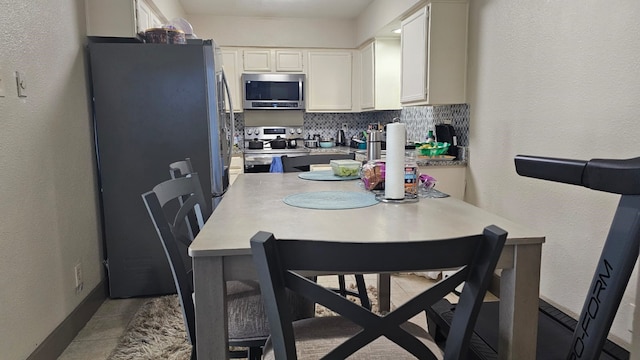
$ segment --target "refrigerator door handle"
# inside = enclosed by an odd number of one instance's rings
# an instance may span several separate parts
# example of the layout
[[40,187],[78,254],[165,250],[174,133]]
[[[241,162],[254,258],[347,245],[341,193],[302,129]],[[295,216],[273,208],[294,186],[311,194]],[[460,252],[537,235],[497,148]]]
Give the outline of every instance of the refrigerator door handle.
[[228,155],[230,160],[232,156],[235,136],[235,119],[233,109],[233,104],[230,90],[224,70],[222,68],[222,79],[229,104],[231,132],[231,136],[229,149],[229,153]]

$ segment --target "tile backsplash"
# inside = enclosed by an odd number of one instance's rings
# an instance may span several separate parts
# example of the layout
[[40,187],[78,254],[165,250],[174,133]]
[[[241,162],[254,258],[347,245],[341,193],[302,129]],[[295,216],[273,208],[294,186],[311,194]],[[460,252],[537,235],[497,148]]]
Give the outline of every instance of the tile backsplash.
[[[304,138],[310,135],[317,134],[324,138],[335,138],[338,131],[344,123],[348,124],[348,130],[345,135],[348,139],[367,129],[369,123],[388,124],[397,116],[407,127],[407,140],[412,141],[425,141],[429,129],[435,129],[436,124],[450,123],[456,132],[459,146],[468,146],[469,118],[469,108],[467,104],[458,104],[454,105],[405,107],[401,110],[380,111],[356,113],[304,113]],[[244,117],[242,113],[236,113],[235,118],[236,133],[240,135],[244,133]]]

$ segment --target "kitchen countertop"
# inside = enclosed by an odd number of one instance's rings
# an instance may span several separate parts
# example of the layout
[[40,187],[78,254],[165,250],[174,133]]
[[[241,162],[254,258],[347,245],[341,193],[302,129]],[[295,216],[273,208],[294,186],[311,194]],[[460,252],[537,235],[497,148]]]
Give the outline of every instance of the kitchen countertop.
[[[467,159],[456,160],[436,159],[438,158],[431,159],[424,157],[417,157],[416,160],[418,166],[467,166]],[[357,149],[346,146],[335,146],[328,148],[311,148],[310,154],[337,153],[356,153],[357,160],[359,155],[366,157],[366,149]],[[241,156],[243,152],[243,149],[234,148],[233,153],[234,156]],[[406,151],[412,151],[411,149]]]
[[[416,163],[420,166],[467,166],[467,159],[456,160],[452,160],[433,158],[432,159],[424,157],[416,157]],[[329,148],[311,148],[311,154],[318,153],[356,153],[356,159],[358,159],[358,155],[363,155],[361,156],[366,157],[366,149],[357,149],[345,146],[337,146]],[[416,151],[414,150],[406,150],[409,151]]]

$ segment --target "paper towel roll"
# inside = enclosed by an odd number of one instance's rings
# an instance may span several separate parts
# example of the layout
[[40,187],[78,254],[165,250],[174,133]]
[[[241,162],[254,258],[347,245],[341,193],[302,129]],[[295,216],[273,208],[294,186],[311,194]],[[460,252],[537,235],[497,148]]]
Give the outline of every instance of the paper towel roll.
[[386,158],[385,181],[385,198],[390,199],[399,200],[404,199],[404,152],[406,140],[406,131],[405,124],[401,123],[391,123],[386,126]]

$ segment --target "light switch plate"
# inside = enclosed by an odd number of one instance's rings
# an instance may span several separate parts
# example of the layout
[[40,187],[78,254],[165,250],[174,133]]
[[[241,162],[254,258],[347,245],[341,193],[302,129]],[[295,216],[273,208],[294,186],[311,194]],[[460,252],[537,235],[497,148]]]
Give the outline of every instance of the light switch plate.
[[18,71],[15,72],[16,76],[16,82],[18,94],[19,97],[25,97],[27,96],[26,91],[27,90],[26,79],[24,72]]

